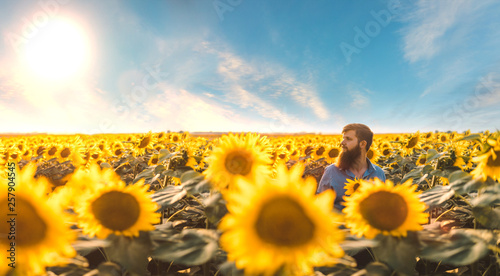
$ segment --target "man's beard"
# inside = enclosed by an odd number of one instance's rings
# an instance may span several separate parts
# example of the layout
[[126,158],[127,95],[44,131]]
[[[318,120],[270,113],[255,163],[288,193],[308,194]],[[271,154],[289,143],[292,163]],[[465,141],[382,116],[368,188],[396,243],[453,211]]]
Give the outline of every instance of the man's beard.
[[349,150],[345,150],[343,149],[341,153],[337,162],[337,167],[338,167],[345,170],[349,169],[356,160],[361,154],[361,149],[358,143],[353,149]]

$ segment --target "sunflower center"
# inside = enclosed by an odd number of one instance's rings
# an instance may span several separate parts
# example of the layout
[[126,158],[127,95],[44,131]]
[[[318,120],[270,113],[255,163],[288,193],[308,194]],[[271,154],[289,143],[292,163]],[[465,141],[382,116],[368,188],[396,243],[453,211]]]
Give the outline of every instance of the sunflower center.
[[374,155],[374,153],[372,149],[371,149],[367,152],[366,157],[367,155],[368,159],[372,159]]
[[331,159],[332,158],[338,157],[339,153],[340,153],[338,149],[336,148],[331,149],[328,153],[328,155]]
[[112,191],[105,193],[95,200],[91,205],[92,212],[97,220],[106,228],[116,231],[122,231],[128,229],[136,223],[140,214],[140,206],[135,197],[129,194],[118,191]]
[[379,191],[370,195],[365,199],[361,201],[359,206],[362,217],[367,220],[370,225],[377,229],[389,231],[396,229],[404,223],[408,214],[408,207],[403,197],[398,194],[385,191]]
[[391,150],[387,148],[383,150],[383,155],[386,156],[390,154],[391,152]]
[[406,146],[406,148],[411,148],[415,147],[418,142],[418,137],[414,136],[416,137],[411,138],[408,142]]
[[57,149],[56,147],[51,147],[49,151],[47,153],[50,155],[54,155],[56,153]]
[[355,183],[353,187],[353,191],[355,192],[360,186],[360,183]]
[[252,166],[252,159],[250,156],[248,152],[247,152],[239,150],[232,152],[228,154],[225,160],[225,167],[227,171],[234,175],[246,175],[250,173]]
[[325,152],[325,148],[324,147],[320,147],[316,152],[316,154],[320,156]]
[[[28,201],[21,197],[16,197],[16,209],[20,211],[16,219],[15,237],[17,246],[29,246],[38,244],[44,239],[47,233],[47,225],[43,219],[39,215],[35,207]],[[5,215],[0,215],[1,220],[0,227],[0,237],[4,235],[5,239],[0,238],[0,242],[8,243],[7,237],[11,231],[11,225],[7,222],[13,217],[7,217],[6,212]],[[7,200],[0,201],[1,206],[7,206]]]
[[144,137],[141,141],[138,147],[139,148],[145,148],[150,142],[150,137]]
[[425,164],[426,162],[426,157],[422,157],[417,160],[420,162],[417,162],[421,165]]
[[115,154],[116,156],[120,156],[122,153],[122,149],[120,148],[115,150]]
[[37,156],[41,155],[45,149],[45,147],[43,146],[39,146],[36,151]]
[[313,147],[311,146],[307,146],[307,148],[305,150],[305,154],[306,156],[311,154],[313,150]]
[[178,142],[179,141],[179,137],[175,136],[172,138],[173,143],[174,142]]
[[493,159],[493,155],[491,155],[488,157],[487,164],[488,167],[500,167],[500,151],[494,151],[495,155],[496,155],[496,159]]
[[61,157],[65,158],[69,156],[71,152],[68,148],[64,148],[61,152],[61,154],[60,152]]
[[286,246],[291,247],[303,245],[310,241],[314,235],[315,226],[313,222],[305,212],[301,205],[294,200],[288,197],[281,197],[265,203],[262,207],[258,215],[258,218],[255,225],[258,236],[265,242],[279,246]]
[[158,158],[156,155],[155,157],[151,158],[151,164],[157,164],[158,162]]

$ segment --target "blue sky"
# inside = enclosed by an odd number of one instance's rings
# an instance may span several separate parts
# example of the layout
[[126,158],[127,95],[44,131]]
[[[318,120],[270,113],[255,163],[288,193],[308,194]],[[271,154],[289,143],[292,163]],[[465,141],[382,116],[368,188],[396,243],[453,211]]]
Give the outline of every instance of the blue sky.
[[356,122],[368,124],[375,133],[429,131],[500,130],[500,2],[491,0],[479,1],[411,1],[406,0],[378,1],[268,1],[232,0],[88,1],[66,0],[14,1],[2,0],[0,14],[0,117],[0,132],[99,133],[116,133],[174,131],[226,131],[339,133],[345,124]]

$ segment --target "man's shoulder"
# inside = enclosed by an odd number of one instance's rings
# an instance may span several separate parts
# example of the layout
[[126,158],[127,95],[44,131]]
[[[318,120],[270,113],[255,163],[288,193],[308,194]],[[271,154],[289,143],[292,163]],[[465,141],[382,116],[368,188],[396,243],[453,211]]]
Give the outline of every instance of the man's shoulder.
[[325,167],[325,172],[330,171],[336,171],[341,170],[336,166],[337,165],[333,163]]
[[373,169],[374,169],[374,173],[373,174],[378,177],[382,179],[383,180],[385,180],[385,172],[381,167],[377,165],[372,163]]

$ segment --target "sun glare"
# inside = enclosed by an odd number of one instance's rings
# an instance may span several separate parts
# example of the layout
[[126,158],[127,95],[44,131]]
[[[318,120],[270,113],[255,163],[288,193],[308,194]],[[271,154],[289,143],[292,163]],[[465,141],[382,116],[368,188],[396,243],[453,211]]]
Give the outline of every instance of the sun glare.
[[82,72],[89,58],[89,44],[88,39],[84,31],[74,23],[68,20],[59,19],[55,19],[37,33],[26,46],[26,60],[28,68],[37,76],[45,80],[54,81],[61,81],[77,75]]

